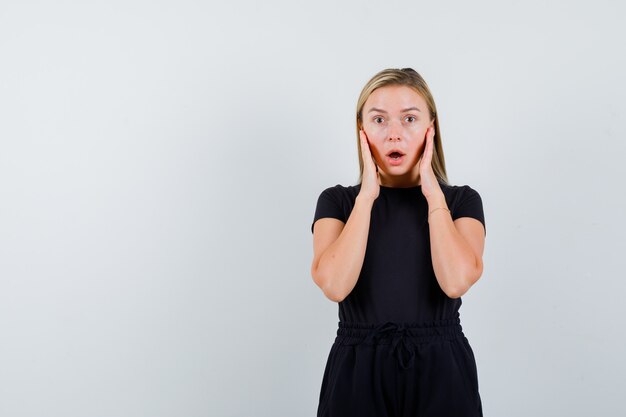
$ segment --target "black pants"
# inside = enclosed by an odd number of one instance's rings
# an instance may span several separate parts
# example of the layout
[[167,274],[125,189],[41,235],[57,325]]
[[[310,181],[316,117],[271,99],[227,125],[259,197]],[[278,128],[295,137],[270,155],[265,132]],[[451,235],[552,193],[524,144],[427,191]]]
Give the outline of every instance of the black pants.
[[329,354],[322,382],[317,417],[447,417],[482,417],[482,405],[478,387],[477,369],[473,352],[457,318],[417,325],[387,322],[377,326],[366,324],[340,322],[336,337]]

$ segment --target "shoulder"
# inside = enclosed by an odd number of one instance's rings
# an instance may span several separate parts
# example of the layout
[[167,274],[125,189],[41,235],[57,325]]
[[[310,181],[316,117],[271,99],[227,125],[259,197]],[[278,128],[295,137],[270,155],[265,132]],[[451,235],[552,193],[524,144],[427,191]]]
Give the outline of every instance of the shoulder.
[[464,215],[469,215],[473,217],[478,217],[482,219],[484,216],[482,205],[482,199],[478,191],[473,187],[467,184],[460,185],[440,184],[448,205],[448,206],[452,213],[454,218],[460,217]]
[[345,186],[341,184],[335,184],[337,185],[327,187],[321,192],[320,197],[332,198],[337,201],[341,201],[343,200],[347,201],[352,200],[357,196],[360,189],[360,184],[355,185],[351,185]]
[[485,232],[486,234],[485,217],[482,199],[478,191],[474,188],[467,184],[461,185],[449,185],[441,184],[442,190],[446,198],[453,220],[463,217],[471,217],[480,221],[485,227]]
[[469,185],[465,184],[461,185],[457,185],[447,184],[440,182],[440,186],[443,192],[447,199],[449,198],[455,200],[467,198],[476,197],[480,198],[480,195],[477,190]]
[[340,184],[325,188],[320,194],[318,198],[311,229],[313,232],[313,225],[319,218],[330,217],[338,219],[345,223],[354,205],[360,187],[356,186],[344,186]]

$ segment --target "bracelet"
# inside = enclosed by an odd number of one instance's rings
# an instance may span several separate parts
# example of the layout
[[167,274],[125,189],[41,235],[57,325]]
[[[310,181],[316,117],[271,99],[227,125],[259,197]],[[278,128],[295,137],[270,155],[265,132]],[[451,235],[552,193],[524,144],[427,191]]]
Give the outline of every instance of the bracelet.
[[431,213],[432,213],[438,209],[442,209],[447,210],[450,214],[450,210],[448,208],[442,207],[438,207],[430,211],[428,215],[428,220],[430,217]]

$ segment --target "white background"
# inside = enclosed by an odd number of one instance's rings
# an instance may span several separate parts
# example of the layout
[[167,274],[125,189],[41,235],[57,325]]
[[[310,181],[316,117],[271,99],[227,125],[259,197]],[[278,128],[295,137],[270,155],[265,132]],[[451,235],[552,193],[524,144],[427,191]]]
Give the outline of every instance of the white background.
[[358,170],[354,114],[358,93],[369,78],[384,68],[413,67],[427,80],[436,101],[450,183],[471,185],[482,195],[487,231],[483,278],[463,297],[462,326],[475,352],[485,417],[624,415],[624,254],[625,103],[624,4],[617,1],[434,2],[396,1],[291,2],[109,1],[2,1],[0,14],[0,416],[315,416],[324,365],[337,328],[337,305],[325,298],[310,276],[312,253],[311,224],[318,195],[327,186],[356,184]]

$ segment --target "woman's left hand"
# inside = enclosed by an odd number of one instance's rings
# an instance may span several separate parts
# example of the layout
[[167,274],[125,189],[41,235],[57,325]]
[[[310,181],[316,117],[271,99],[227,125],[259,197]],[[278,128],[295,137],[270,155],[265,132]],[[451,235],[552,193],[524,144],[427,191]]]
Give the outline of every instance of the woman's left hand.
[[430,126],[427,132],[425,148],[418,161],[419,169],[419,173],[421,181],[421,189],[424,196],[428,199],[432,197],[444,195],[442,191],[432,168],[432,159],[434,144],[434,138],[435,132],[434,127]]

